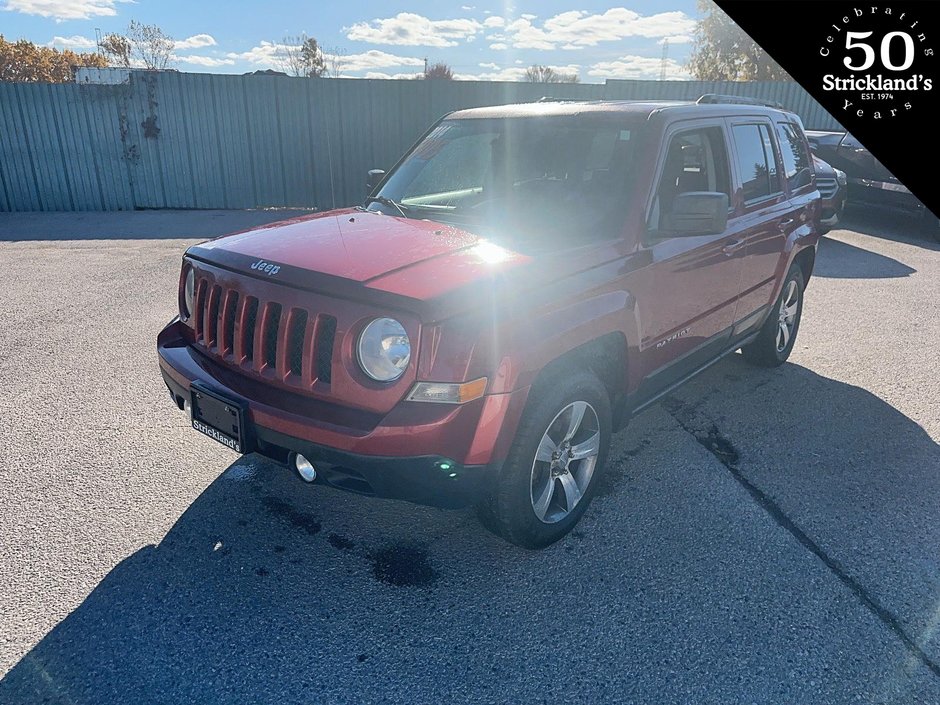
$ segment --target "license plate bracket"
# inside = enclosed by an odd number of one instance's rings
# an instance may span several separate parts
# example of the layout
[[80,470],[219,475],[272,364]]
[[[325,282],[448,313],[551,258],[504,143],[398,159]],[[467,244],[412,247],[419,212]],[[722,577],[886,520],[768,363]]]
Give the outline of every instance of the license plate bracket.
[[247,404],[218,393],[199,382],[193,382],[191,386],[191,422],[194,429],[213,439],[238,453],[250,452],[248,446],[247,421]]

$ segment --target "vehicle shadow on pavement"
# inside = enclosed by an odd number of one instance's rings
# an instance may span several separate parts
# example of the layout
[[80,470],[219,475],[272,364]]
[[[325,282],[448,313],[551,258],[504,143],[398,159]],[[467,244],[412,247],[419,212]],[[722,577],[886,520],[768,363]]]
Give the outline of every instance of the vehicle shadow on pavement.
[[932,230],[927,228],[920,214],[910,213],[896,208],[884,207],[860,203],[848,205],[838,229],[844,229],[879,238],[917,246],[931,250],[940,251],[940,244],[934,238]]
[[813,274],[820,277],[843,279],[860,278],[877,279],[906,277],[914,274],[916,270],[892,258],[827,236],[821,240]]
[[[237,461],[197,498],[158,545],[142,548],[116,566],[77,608],[43,638],[0,682],[0,702],[115,703],[543,701],[545,680],[557,679],[550,701],[669,702],[849,702],[893,682],[907,656],[824,567],[754,505],[732,477],[660,407],[654,407],[617,438],[604,491],[575,533],[545,552],[524,552],[485,534],[469,511],[450,512],[367,498],[303,484],[293,473],[250,455]],[[770,373],[730,360],[722,361],[681,394],[690,423],[712,424],[740,457],[741,467],[789,510],[790,504],[820,512],[804,524],[810,533],[826,532],[835,521],[840,543],[906,556],[893,570],[910,573],[905,600],[940,594],[940,577],[925,585],[937,544],[938,447],[919,425],[870,393],[791,364]],[[790,389],[778,413],[740,413],[735,404],[759,405]],[[910,688],[930,702],[930,677]],[[907,683],[887,701],[907,701]],[[874,446],[868,441],[873,428],[887,441]]]

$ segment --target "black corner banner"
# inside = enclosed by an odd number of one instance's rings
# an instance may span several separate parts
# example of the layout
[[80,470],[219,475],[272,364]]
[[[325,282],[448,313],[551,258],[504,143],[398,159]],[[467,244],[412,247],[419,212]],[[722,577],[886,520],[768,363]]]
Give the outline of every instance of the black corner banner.
[[940,49],[940,2],[853,2],[845,0],[798,2],[791,0],[716,0],[717,4],[896,177],[935,214],[940,215],[940,199],[938,195],[937,136],[940,131],[940,87],[935,52]]

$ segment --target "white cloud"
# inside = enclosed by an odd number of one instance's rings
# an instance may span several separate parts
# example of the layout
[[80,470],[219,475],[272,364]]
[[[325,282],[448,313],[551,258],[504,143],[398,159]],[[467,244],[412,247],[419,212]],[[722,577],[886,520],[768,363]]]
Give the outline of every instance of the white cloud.
[[495,28],[502,27],[506,24],[504,18],[497,16],[491,16],[486,18],[483,22],[483,26],[489,28]]
[[531,21],[537,18],[537,15],[525,13],[520,15],[521,18]]
[[51,41],[47,43],[48,47],[59,49],[67,49],[75,51],[84,51],[96,49],[97,45],[96,40],[79,35],[73,35],[68,37],[55,36]]
[[680,44],[691,43],[693,40],[693,36],[686,34],[681,35],[673,35],[665,37],[658,42],[659,45],[667,41],[671,44]]
[[402,12],[392,18],[376,19],[371,22],[361,22],[344,29],[347,39],[375,44],[445,47],[458,45],[458,40],[466,40],[483,30],[481,23],[474,19],[431,20],[418,14]]
[[[362,70],[407,66],[423,67],[425,61],[421,58],[399,56],[377,50],[371,50],[363,53],[335,57],[341,67],[342,73],[364,71]],[[325,54],[329,63],[331,55]],[[372,76],[376,77],[387,77],[385,76]],[[370,77],[367,73],[366,77]]]
[[490,44],[490,49],[500,51],[508,49],[508,45],[501,42],[498,42]]
[[[527,66],[516,66],[500,68],[495,64],[480,64],[481,67],[490,70],[475,74],[463,73],[455,73],[454,78],[460,80],[518,81],[525,80]],[[559,74],[570,75],[579,75],[580,66],[574,63],[568,65],[553,65],[549,67]]]
[[277,59],[279,55],[288,45],[273,42],[261,41],[259,44],[244,52],[230,52],[226,54],[226,58],[238,61],[243,61],[254,64],[271,66],[277,64]]
[[190,64],[207,67],[217,67],[227,65],[233,65],[236,60],[229,58],[220,58],[207,56],[193,55],[187,56],[174,56],[175,60],[181,63]]
[[7,0],[2,9],[10,11],[56,19],[56,21],[81,19],[87,19],[98,16],[115,16],[117,12],[115,5],[120,2],[130,2],[134,0]]
[[371,72],[367,72],[363,77],[367,79],[413,79],[421,72],[410,73],[412,74],[404,73],[391,74],[384,72],[380,72],[375,71]]
[[[324,56],[328,65],[334,61],[340,73],[345,76],[355,72],[394,67],[423,67],[425,59],[397,55],[377,50],[371,50],[361,53],[335,56],[325,51]],[[261,40],[259,44],[246,51],[240,52],[229,52],[225,56],[230,62],[241,61],[257,65],[277,68],[282,63],[278,60],[283,57],[284,51],[289,45]],[[377,78],[391,78],[388,74],[370,76]]]
[[539,27],[532,23],[532,15],[524,15],[506,26],[505,31],[511,36],[513,47],[546,50],[551,50],[560,45],[568,50],[593,45],[608,41],[618,41],[628,37],[660,38],[667,37],[679,39],[689,37],[694,30],[695,20],[681,11],[671,11],[645,16],[622,7],[617,7],[598,14],[593,14],[579,10],[567,11],[546,19]]
[[211,46],[215,46],[217,43],[214,37],[208,34],[203,33],[191,36],[185,39],[176,41],[174,45],[176,49],[186,49],[201,48]]
[[[589,76],[601,78],[622,79],[655,79],[660,77],[662,62],[660,58],[643,57],[632,55],[628,55],[614,61],[599,62],[592,65],[587,72]],[[666,64],[666,78],[671,80],[692,78],[687,70],[675,60],[667,59]]]
[[461,5],[461,9],[465,11],[471,11],[475,9],[475,6]]

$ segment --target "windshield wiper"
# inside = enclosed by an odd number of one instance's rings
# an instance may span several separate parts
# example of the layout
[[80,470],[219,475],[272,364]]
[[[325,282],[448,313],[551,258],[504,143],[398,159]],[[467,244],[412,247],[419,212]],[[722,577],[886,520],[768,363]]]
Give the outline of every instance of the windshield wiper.
[[367,205],[373,202],[377,202],[383,205],[397,209],[401,216],[407,218],[405,211],[410,209],[406,206],[402,205],[390,198],[381,195],[377,196],[371,196],[365,199],[365,204]]

